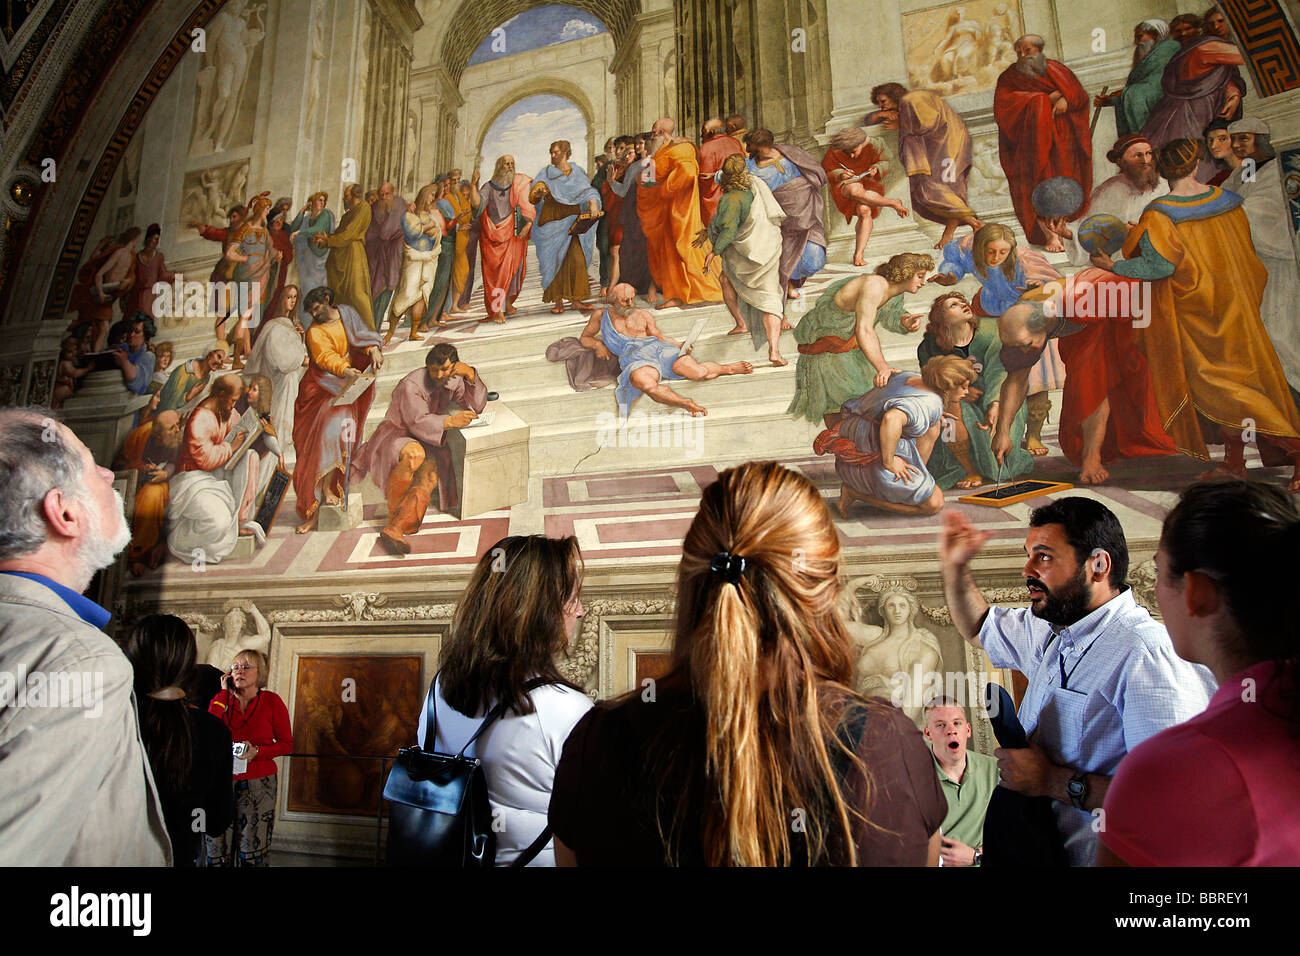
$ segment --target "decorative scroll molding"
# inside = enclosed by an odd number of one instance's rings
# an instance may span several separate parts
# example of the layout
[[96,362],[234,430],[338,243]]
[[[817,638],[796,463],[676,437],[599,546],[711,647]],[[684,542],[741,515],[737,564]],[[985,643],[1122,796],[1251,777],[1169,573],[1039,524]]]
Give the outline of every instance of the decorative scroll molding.
[[388,606],[388,595],[376,592],[347,592],[336,596],[331,600],[335,608],[305,609],[284,609],[273,611],[269,616],[270,623],[313,623],[318,622],[450,620],[454,614],[456,604]]
[[592,699],[599,699],[602,670],[608,671],[614,663],[608,658],[615,639],[612,631],[605,619],[609,617],[655,617],[671,616],[675,613],[676,601],[667,599],[648,599],[644,600],[598,600],[587,603],[580,638],[566,659],[559,663],[560,672],[568,679],[585,690]]
[[[600,599],[588,601],[579,634],[567,653],[557,661],[561,675],[596,699],[610,679],[611,649],[615,643],[617,624],[611,627],[611,619],[673,618],[677,603],[671,598],[641,599]],[[430,622],[449,623],[454,617],[457,604],[393,604],[386,593],[367,591],[336,593],[324,607],[278,607],[265,612],[265,620],[272,626],[312,624]],[[858,594],[864,591],[876,595],[898,589],[918,600],[919,580],[910,574],[881,575],[872,573],[847,580],[845,612],[853,621],[861,618],[864,612]],[[226,600],[218,611],[174,610],[197,634],[211,642],[222,638],[227,615],[235,608],[251,614],[252,603],[244,597]],[[1148,561],[1133,570],[1135,596],[1144,606],[1153,607],[1154,566]],[[1025,587],[985,588],[985,598],[992,604],[1024,603],[1029,599]],[[922,614],[937,625],[952,625],[947,606],[930,607],[920,604]]]
[[1135,601],[1144,608],[1157,620],[1162,620],[1158,604],[1155,595],[1155,588],[1158,575],[1154,559],[1147,559],[1129,570],[1129,581]]

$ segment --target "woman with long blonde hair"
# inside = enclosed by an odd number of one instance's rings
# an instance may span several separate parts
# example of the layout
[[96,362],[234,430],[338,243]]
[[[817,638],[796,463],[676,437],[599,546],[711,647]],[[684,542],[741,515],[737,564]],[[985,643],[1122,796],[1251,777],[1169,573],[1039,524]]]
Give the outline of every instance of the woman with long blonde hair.
[[938,860],[938,832],[947,807],[922,736],[902,713],[881,700],[862,698],[852,691],[856,654],[837,607],[841,588],[838,536],[818,489],[807,478],[774,462],[750,463],[725,471],[705,490],[698,513],[686,535],[678,576],[675,636],[669,675],[585,716],[569,737],[556,776],[550,811],[558,862],[591,865],[916,865]]

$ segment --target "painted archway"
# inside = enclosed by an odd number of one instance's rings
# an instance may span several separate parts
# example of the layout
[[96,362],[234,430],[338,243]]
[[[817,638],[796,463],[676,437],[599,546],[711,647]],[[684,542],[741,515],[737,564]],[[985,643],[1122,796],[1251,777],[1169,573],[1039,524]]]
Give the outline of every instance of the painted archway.
[[[441,47],[441,62],[454,83],[458,84],[472,54],[479,44],[493,29],[536,4],[527,0],[462,0],[452,15],[447,18],[448,28]],[[600,20],[609,31],[616,48],[621,49],[634,31],[637,16],[642,12],[643,0],[562,0],[566,4],[588,12]]]
[[[586,124],[588,133],[588,155],[575,158],[590,170],[592,155],[599,145],[596,141],[600,132],[596,119],[596,112],[589,98],[577,85],[558,77],[545,77],[530,83],[517,85],[491,103],[483,112],[474,127],[475,131],[472,141],[474,148],[473,156],[483,155],[484,143],[493,123],[514,105],[532,96],[543,95],[557,96],[571,103],[581,114]],[[486,165],[489,170],[496,157],[485,156]],[[519,169],[530,174],[534,170]]]

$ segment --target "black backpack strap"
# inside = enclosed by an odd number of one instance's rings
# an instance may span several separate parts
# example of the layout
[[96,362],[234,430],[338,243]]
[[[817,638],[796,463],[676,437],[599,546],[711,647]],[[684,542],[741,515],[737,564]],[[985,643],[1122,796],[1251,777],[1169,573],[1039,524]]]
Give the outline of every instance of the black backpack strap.
[[[462,758],[466,751],[491,723],[500,717],[505,709],[505,704],[498,702],[487,714],[475,732],[461,749],[457,756]],[[524,684],[524,691],[529,692],[537,688],[555,682],[545,678],[539,677],[531,679]],[[436,715],[436,703],[435,706],[435,717]]]
[[430,752],[434,752],[436,745],[436,731],[437,723],[436,700],[436,688],[439,672],[435,672],[435,677],[431,683],[425,700],[426,726],[425,749]]
[[549,822],[534,841],[520,853],[518,857],[512,862],[511,867],[524,867],[534,860],[539,853],[545,848],[552,838],[552,832]]
[[466,751],[478,738],[489,725],[501,716],[505,708],[502,703],[497,703],[487,714],[477,729],[461,749],[457,755],[459,757],[463,757]]

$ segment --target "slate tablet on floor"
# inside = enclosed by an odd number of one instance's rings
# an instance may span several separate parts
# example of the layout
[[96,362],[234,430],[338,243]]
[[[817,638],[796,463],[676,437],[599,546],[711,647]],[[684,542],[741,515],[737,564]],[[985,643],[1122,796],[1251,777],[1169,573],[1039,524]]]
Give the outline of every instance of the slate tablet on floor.
[[1002,507],[1028,499],[1071,489],[1074,487],[1071,483],[1036,480],[1025,480],[1002,486],[993,490],[958,497],[959,502],[992,507]]

